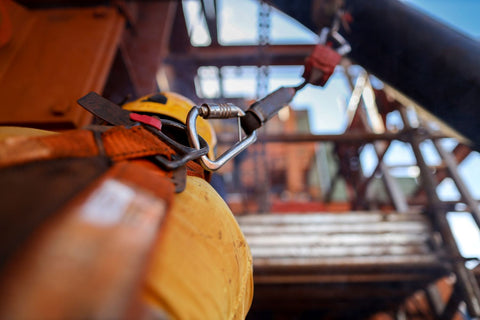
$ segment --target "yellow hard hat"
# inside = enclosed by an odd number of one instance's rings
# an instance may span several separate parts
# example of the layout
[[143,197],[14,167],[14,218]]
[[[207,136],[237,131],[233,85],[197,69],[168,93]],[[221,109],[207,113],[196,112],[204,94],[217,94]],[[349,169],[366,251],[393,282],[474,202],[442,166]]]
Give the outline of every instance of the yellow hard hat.
[[[188,113],[195,104],[189,99],[179,94],[171,92],[163,92],[159,93],[148,95],[131,102],[124,104],[123,108],[130,111],[139,112],[153,113],[170,117],[175,119],[185,124]],[[209,157],[214,158],[214,148],[217,142],[215,133],[208,121],[198,116],[197,121],[197,133],[209,144]]]

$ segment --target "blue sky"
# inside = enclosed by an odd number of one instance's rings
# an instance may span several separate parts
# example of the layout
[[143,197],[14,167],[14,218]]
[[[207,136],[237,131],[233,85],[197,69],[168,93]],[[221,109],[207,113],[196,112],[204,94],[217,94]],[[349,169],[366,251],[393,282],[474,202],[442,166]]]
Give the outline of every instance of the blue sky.
[[403,0],[403,2],[407,3],[432,16],[440,20],[454,28],[464,33],[469,35],[473,38],[480,39],[480,19],[478,18],[480,13],[480,1],[476,0]]

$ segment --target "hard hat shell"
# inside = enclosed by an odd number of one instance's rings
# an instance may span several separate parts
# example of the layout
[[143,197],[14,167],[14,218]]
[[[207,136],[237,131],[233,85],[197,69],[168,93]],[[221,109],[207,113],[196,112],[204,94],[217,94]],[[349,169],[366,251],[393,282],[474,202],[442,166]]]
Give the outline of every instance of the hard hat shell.
[[[250,250],[244,236],[229,207],[207,181],[197,177],[187,175],[185,192],[175,194],[170,213],[166,215],[165,226],[152,252],[142,292],[143,299],[148,304],[165,312],[168,319],[225,319],[236,320],[245,319],[253,298],[253,287],[252,260]],[[189,263],[185,263],[185,256],[184,252],[188,252]]]
[[[188,113],[195,104],[189,99],[179,94],[171,92],[162,92],[142,97],[134,101],[124,104],[123,108],[130,111],[139,112],[144,112],[153,113],[170,117],[175,119],[185,124]],[[212,127],[208,121],[200,117],[197,117],[197,133],[208,143],[210,150],[208,155],[212,158],[214,154],[214,148],[217,142],[215,133]]]

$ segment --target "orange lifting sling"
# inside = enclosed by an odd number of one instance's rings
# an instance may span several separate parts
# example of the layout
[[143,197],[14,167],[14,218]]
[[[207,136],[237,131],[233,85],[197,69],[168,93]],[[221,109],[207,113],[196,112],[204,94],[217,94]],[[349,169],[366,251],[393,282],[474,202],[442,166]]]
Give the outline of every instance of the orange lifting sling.
[[[9,226],[0,236],[0,260],[2,271],[0,278],[0,318],[9,319],[41,318],[56,319],[88,318],[105,319],[140,318],[161,312],[174,318],[189,318],[203,314],[211,318],[244,319],[252,299],[251,258],[242,234],[226,205],[197,178],[208,179],[208,175],[197,162],[187,161],[184,170],[163,170],[152,158],[160,156],[168,160],[174,159],[177,152],[141,124],[130,127],[118,126],[92,130],[75,130],[63,133],[37,137],[13,137],[0,141],[0,200],[5,210],[0,217],[3,226]],[[182,279],[196,278],[195,272],[206,275],[192,281],[205,288],[192,288],[201,295],[212,298],[211,308],[185,293],[192,289],[182,287]],[[182,179],[185,172],[195,180],[187,179],[187,191],[179,196],[175,205],[179,214],[166,213],[172,206],[176,188],[175,179]],[[194,260],[188,261],[198,266],[183,265],[179,245],[192,247]],[[187,211],[184,203],[196,203],[204,212]],[[215,239],[203,244],[202,234],[215,233]],[[212,243],[225,252],[205,251]],[[224,291],[229,284],[234,295],[217,294]],[[176,234],[171,230],[183,230],[181,234]],[[202,262],[202,255],[211,260]],[[212,267],[206,263],[218,263]],[[214,216],[217,221],[209,221]]]

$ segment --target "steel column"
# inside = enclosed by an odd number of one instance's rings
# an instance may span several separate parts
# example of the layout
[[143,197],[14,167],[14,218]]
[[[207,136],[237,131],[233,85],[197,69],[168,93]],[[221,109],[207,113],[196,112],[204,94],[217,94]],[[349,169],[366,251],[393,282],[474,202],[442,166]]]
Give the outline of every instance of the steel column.
[[427,164],[420,149],[420,145],[422,138],[415,129],[411,125],[406,114],[405,108],[401,108],[400,111],[404,125],[407,130],[411,130],[410,141],[414,154],[416,158],[418,167],[420,168],[421,182],[427,195],[429,201],[427,212],[430,216],[435,226],[442,236],[443,241],[449,254],[454,272],[457,278],[459,292],[462,296],[467,306],[468,311],[471,316],[480,317],[480,292],[476,280],[471,271],[465,267],[464,260],[460,253],[454,237],[446,218],[446,210],[436,192],[436,184],[434,176]]
[[462,179],[459,174],[457,165],[453,156],[444,149],[439,140],[433,139],[433,143],[444,162],[447,166],[448,171],[462,197],[465,202],[470,208],[471,214],[478,227],[480,228],[480,213],[478,201],[474,199],[474,198],[464,183]]

